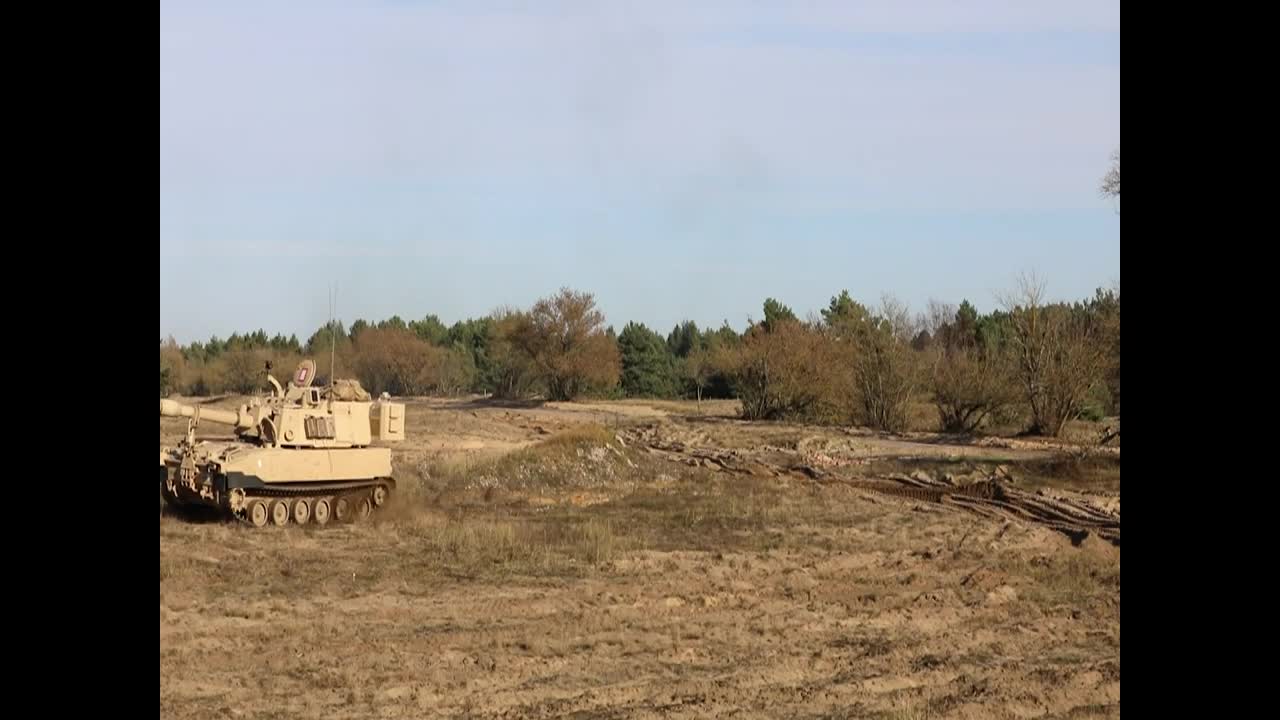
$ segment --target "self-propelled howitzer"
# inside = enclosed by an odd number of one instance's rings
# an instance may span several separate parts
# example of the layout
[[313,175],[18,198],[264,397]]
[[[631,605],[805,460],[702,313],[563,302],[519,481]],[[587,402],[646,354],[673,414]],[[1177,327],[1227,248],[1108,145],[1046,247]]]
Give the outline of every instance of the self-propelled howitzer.
[[[254,398],[233,411],[204,408],[161,399],[160,416],[189,418],[186,438],[174,447],[161,449],[160,467],[161,494],[167,502],[179,508],[196,507],[213,508],[258,527],[293,523],[322,525],[366,519],[376,509],[386,505],[395,486],[390,448],[386,444],[405,439],[405,405],[384,399],[375,403],[357,382],[338,381],[325,388],[312,387],[316,367],[311,360],[302,361],[286,387],[267,374],[272,390],[269,396]],[[235,437],[222,440],[198,439],[194,433],[202,421],[232,427]]]

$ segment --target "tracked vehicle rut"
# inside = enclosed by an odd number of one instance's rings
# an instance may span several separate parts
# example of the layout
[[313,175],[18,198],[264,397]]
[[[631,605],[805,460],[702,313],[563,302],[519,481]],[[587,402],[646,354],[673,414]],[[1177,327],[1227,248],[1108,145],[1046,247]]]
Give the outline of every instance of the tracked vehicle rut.
[[[187,437],[175,447],[160,450],[160,490],[165,502],[180,510],[206,508],[257,527],[357,522],[366,519],[389,502],[396,485],[392,472],[391,449],[385,445],[405,438],[405,405],[384,400],[376,402],[354,381],[336,381],[326,388],[313,387],[315,363],[303,360],[286,388],[268,373],[271,395],[254,399],[234,411],[207,409],[161,399],[160,416],[189,417]],[[197,439],[195,432],[202,419],[234,428],[235,436],[230,440]]]
[[774,452],[790,457],[781,462],[773,462],[736,450],[694,445],[666,438],[657,424],[632,428],[623,432],[628,443],[677,461],[716,468],[724,471],[748,474],[761,470],[777,476],[788,475],[804,477],[822,484],[839,484],[909,501],[934,503],[999,520],[1011,520],[1045,526],[1066,534],[1076,543],[1092,533],[1116,546],[1120,545],[1120,517],[1118,511],[1108,512],[1080,501],[1039,492],[1030,492],[1006,486],[998,474],[976,483],[959,486],[942,481],[895,475],[873,478],[842,475],[813,465],[795,450],[774,447]]

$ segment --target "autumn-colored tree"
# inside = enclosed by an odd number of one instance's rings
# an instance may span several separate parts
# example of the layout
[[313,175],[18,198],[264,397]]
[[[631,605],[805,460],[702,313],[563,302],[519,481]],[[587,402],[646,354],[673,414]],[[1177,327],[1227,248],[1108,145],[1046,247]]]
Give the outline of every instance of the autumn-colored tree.
[[385,392],[395,395],[420,395],[419,379],[425,368],[428,344],[406,329],[387,327],[375,327],[361,331],[356,342],[356,368],[358,377],[363,386],[373,394]]
[[337,320],[311,334],[304,346],[294,338],[260,329],[182,346],[171,340],[161,342],[161,391],[194,395],[265,390],[261,371],[269,358],[284,376],[304,356],[317,362],[316,384],[325,385],[334,366],[339,377],[359,376],[370,390],[409,394],[488,392],[507,399],[542,394],[553,399],[569,399],[594,392],[622,391],[632,396],[741,397],[746,417],[858,423],[896,431],[906,426],[906,406],[918,388],[931,390],[945,429],[970,432],[1010,402],[1010,387],[1031,411],[1033,431],[1055,435],[1074,416],[1119,410],[1119,288],[1081,303],[1046,305],[1035,292],[1010,302],[1006,310],[981,315],[966,301],[958,307],[932,303],[916,323],[909,320],[904,306],[890,301],[872,310],[843,291],[805,321],[773,297],[765,301],[763,320],[741,335],[729,326],[702,330],[690,320],[678,324],[664,340],[635,322],[609,327],[591,295],[565,289],[524,311],[506,309],[448,327],[434,314],[408,324],[398,316],[376,322],[356,321],[348,334]]
[[493,312],[483,330],[484,334],[485,363],[481,370],[485,383],[495,397],[505,399],[519,399],[533,392],[538,380],[533,359],[521,349],[517,341],[520,335],[529,325],[526,314],[512,308],[503,307]]
[[593,295],[564,288],[558,294],[538,301],[516,324],[512,338],[513,342],[531,360],[537,374],[545,384],[548,396],[551,400],[572,400],[591,390],[602,391],[617,385],[620,374],[620,359],[617,345],[604,331],[605,316],[597,309]]
[[436,347],[417,336],[413,331],[393,325],[388,327],[367,329],[360,333],[356,344],[358,377],[367,390],[375,394],[385,392],[395,395],[455,394],[469,386],[471,368],[462,351]]
[[729,378],[742,404],[742,414],[745,419],[831,421],[845,414],[838,368],[848,365],[833,338],[816,328],[794,319],[775,316],[771,324],[760,323],[749,329],[740,344],[721,349],[716,355],[716,364]]
[[1016,400],[1016,389],[1011,380],[1011,369],[1006,355],[999,353],[986,353],[972,346],[936,347],[931,352],[931,368],[930,385],[943,429],[949,432],[972,432],[991,416],[995,415]]
[[238,348],[224,352],[221,357],[221,371],[222,386],[225,391],[242,394],[252,393],[266,383],[265,374],[265,355],[263,351],[244,348]]
[[170,337],[160,342],[160,397],[168,396],[175,388],[180,388],[185,378],[185,372],[187,361],[174,338]]

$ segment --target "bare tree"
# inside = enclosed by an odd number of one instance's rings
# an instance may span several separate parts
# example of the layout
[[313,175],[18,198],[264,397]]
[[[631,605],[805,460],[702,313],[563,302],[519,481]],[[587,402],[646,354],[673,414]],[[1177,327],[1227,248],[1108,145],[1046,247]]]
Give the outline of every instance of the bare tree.
[[857,398],[862,421],[873,428],[893,432],[906,430],[909,404],[917,386],[919,378],[916,356],[910,346],[915,328],[907,306],[886,294],[882,299],[879,313],[856,334],[856,351],[853,364],[854,391]]
[[691,350],[686,357],[678,359],[678,371],[681,379],[694,388],[696,395],[698,411],[701,414],[701,401],[703,391],[710,382],[716,370],[712,351],[706,347],[700,345]]
[[921,316],[934,335],[932,346],[926,355],[930,360],[929,386],[944,430],[952,432],[973,432],[989,417],[996,414],[1016,400],[1018,388],[1010,380],[1012,375],[1006,356],[995,343],[980,342],[977,310],[966,301],[960,307],[931,300],[927,314]]
[[783,320],[767,330],[762,322],[748,330],[741,343],[717,348],[713,351],[713,369],[727,375],[742,404],[742,417],[751,420],[795,420],[813,422],[833,421],[849,415],[841,402],[841,368],[847,366],[841,356],[850,349],[830,334],[795,320]]
[[1112,156],[1112,163],[1111,167],[1103,178],[1100,188],[1102,195],[1119,201],[1120,197],[1120,151],[1118,147]]
[[891,294],[886,293],[882,295],[880,309],[880,316],[896,339],[903,343],[910,343],[916,332],[918,327],[912,319],[909,308],[906,304]]
[[1003,299],[1008,311],[1011,349],[1021,389],[1032,415],[1030,433],[1059,437],[1069,421],[1078,418],[1089,391],[1100,378],[1105,366],[1105,356],[1094,325],[1085,314],[1065,305],[1046,305],[1044,301],[1044,283],[1033,275],[1020,278],[1018,293]]
[[956,316],[957,305],[946,303],[930,298],[925,312],[920,315],[917,321],[921,328],[932,337],[937,337],[941,329],[952,322]]

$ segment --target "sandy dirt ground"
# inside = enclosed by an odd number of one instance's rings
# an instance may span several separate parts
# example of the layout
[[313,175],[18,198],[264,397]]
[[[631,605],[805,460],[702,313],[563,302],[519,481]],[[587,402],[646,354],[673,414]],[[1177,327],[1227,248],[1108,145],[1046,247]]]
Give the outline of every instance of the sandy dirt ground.
[[[160,521],[160,710],[164,718],[688,717],[943,718],[1119,717],[1120,690],[1119,450],[1088,452],[1050,441],[947,438],[926,432],[895,438],[849,429],[737,422],[732,403],[617,403],[497,405],[480,400],[422,400],[409,405],[409,439],[394,450],[401,488],[393,505],[367,525],[266,529],[176,517],[162,505]],[[1072,534],[1033,514],[979,512],[947,499],[992,477],[1007,495],[1106,520],[1107,531]],[[894,477],[927,487],[922,499],[878,492],[858,483]],[[161,445],[182,437],[183,422],[161,419]]]

